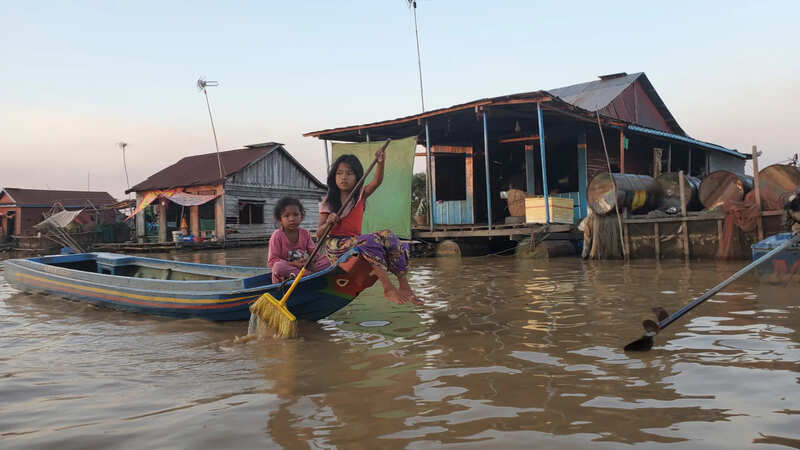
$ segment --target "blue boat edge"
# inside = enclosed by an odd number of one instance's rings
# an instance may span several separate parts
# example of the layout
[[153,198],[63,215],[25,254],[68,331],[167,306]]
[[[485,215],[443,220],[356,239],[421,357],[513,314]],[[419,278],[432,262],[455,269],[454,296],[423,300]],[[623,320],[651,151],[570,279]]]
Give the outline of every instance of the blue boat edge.
[[[86,302],[115,309],[176,318],[201,318],[213,321],[248,320],[250,316],[249,306],[266,292],[279,298],[288,287],[287,283],[272,283],[269,268],[238,266],[225,266],[175,261],[105,253],[85,253],[81,254],[57,255],[4,261],[5,279],[19,291],[56,295],[72,300]],[[360,255],[356,248],[341,256],[336,264],[324,270],[304,277],[288,301],[287,306],[298,319],[312,321],[324,318],[346,306],[365,289],[376,281],[369,265]],[[45,262],[85,261],[97,258],[99,254],[120,264],[138,261],[192,268],[199,270],[209,269],[232,273],[239,272],[244,276],[223,281],[176,281],[130,278],[107,273],[95,273],[49,265]]]
[[[764,263],[756,268],[756,273],[761,281],[773,284],[784,284],[792,282],[800,283],[800,244],[796,244],[776,254],[771,260]],[[788,232],[784,233],[779,233],[768,237],[763,240],[751,245],[752,257],[753,262],[773,249],[784,243],[791,238],[792,233]]]

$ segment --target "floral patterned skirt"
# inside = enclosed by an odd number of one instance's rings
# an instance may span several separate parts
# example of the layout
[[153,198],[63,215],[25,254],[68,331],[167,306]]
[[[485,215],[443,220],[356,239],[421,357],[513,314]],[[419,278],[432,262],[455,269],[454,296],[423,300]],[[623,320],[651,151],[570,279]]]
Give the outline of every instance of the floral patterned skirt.
[[373,265],[397,275],[408,271],[409,247],[407,243],[403,243],[389,230],[382,230],[372,233],[358,236],[342,237],[329,237],[326,243],[326,252],[331,264],[335,264],[339,257],[354,247],[358,247],[363,257]]

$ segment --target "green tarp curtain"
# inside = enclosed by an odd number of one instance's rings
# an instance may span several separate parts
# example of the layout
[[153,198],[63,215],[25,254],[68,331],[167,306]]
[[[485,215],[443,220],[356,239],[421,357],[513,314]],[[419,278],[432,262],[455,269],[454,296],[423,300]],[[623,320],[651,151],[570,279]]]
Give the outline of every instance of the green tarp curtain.
[[[386,163],[384,177],[382,184],[368,199],[362,227],[362,233],[368,233],[385,229],[391,229],[398,237],[409,239],[411,235],[411,185],[414,157],[416,149],[416,136],[392,141],[386,151]],[[373,161],[375,153],[383,143],[382,140],[368,143],[333,143],[332,154],[333,160],[344,154],[353,154],[360,160],[365,171]],[[373,179],[374,169],[365,182],[366,185]]]

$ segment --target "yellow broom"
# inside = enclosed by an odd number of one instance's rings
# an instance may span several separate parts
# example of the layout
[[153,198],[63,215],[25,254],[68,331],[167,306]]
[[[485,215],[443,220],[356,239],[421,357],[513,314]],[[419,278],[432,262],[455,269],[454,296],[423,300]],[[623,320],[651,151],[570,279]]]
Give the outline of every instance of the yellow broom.
[[[308,266],[314,259],[324,244],[330,231],[333,226],[329,226],[319,241],[318,244],[301,269],[288,290],[279,301],[269,293],[265,293],[250,306],[252,325],[254,316],[257,320],[255,328],[259,335],[264,335],[269,330],[274,330],[274,337],[293,338],[297,336],[297,321],[295,316],[290,312],[286,306],[287,301],[301,279],[305,274]],[[377,156],[357,183],[336,214],[340,216],[368,175],[377,163]],[[378,151],[385,151],[392,139],[387,139]]]

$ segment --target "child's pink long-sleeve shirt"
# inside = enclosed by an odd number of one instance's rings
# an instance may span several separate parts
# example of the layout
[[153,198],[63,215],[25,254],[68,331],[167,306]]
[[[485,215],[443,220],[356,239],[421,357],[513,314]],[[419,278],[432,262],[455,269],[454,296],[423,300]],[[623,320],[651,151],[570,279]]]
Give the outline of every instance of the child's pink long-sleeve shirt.
[[271,268],[279,261],[289,262],[309,256],[315,248],[315,246],[308,231],[302,228],[298,228],[298,239],[296,243],[291,243],[282,228],[278,228],[273,233],[269,240],[268,265]]

